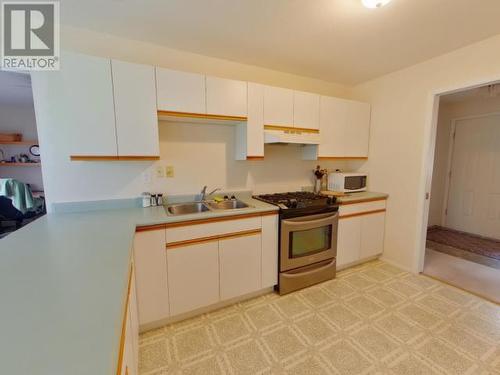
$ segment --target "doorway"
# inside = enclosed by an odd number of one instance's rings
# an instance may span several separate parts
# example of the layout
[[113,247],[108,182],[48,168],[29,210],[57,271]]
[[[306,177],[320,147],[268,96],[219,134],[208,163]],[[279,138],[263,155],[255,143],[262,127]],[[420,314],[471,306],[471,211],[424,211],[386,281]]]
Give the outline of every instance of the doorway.
[[438,113],[428,221],[425,244],[426,246],[423,273],[462,288],[496,302],[500,302],[500,292],[497,287],[500,283],[500,85],[491,84],[440,97],[440,104]]
[[45,214],[44,186],[42,178],[41,162],[30,75],[22,72],[0,71],[0,239]]

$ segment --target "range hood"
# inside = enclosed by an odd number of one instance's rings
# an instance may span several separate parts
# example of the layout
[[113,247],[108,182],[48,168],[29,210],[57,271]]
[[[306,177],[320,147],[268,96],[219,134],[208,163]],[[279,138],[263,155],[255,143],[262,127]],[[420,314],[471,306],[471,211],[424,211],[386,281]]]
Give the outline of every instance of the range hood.
[[295,144],[316,145],[320,143],[320,136],[318,132],[305,131],[288,129],[287,130],[269,129],[265,128],[264,133],[264,144]]

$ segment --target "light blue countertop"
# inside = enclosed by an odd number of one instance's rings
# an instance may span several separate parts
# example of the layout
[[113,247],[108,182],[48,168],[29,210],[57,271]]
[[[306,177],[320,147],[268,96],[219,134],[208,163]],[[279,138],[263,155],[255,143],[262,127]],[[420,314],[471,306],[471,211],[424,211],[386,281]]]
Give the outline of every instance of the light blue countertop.
[[59,213],[46,215],[0,241],[0,373],[12,375],[101,375],[115,374],[117,365],[123,313],[135,227],[258,212],[274,211],[278,208],[247,197],[242,199],[254,207],[234,211],[208,212],[174,217],[167,215],[163,207],[134,208],[74,213]]

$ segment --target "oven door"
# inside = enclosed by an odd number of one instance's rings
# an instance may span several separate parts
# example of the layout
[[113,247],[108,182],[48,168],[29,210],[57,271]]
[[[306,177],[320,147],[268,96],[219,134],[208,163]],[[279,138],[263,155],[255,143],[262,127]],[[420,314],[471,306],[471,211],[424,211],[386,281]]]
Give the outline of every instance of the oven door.
[[298,217],[289,219],[282,219],[281,224],[280,253],[280,271],[285,271],[305,266],[336,257],[337,247],[338,212]]

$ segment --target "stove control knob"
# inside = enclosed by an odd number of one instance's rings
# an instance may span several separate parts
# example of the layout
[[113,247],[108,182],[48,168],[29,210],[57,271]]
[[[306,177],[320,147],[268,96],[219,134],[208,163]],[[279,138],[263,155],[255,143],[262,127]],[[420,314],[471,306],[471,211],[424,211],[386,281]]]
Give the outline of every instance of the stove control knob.
[[289,202],[289,207],[292,208],[297,208],[298,204],[297,200],[295,199],[290,199]]
[[327,198],[327,204],[332,205],[336,203],[336,198],[331,196]]

